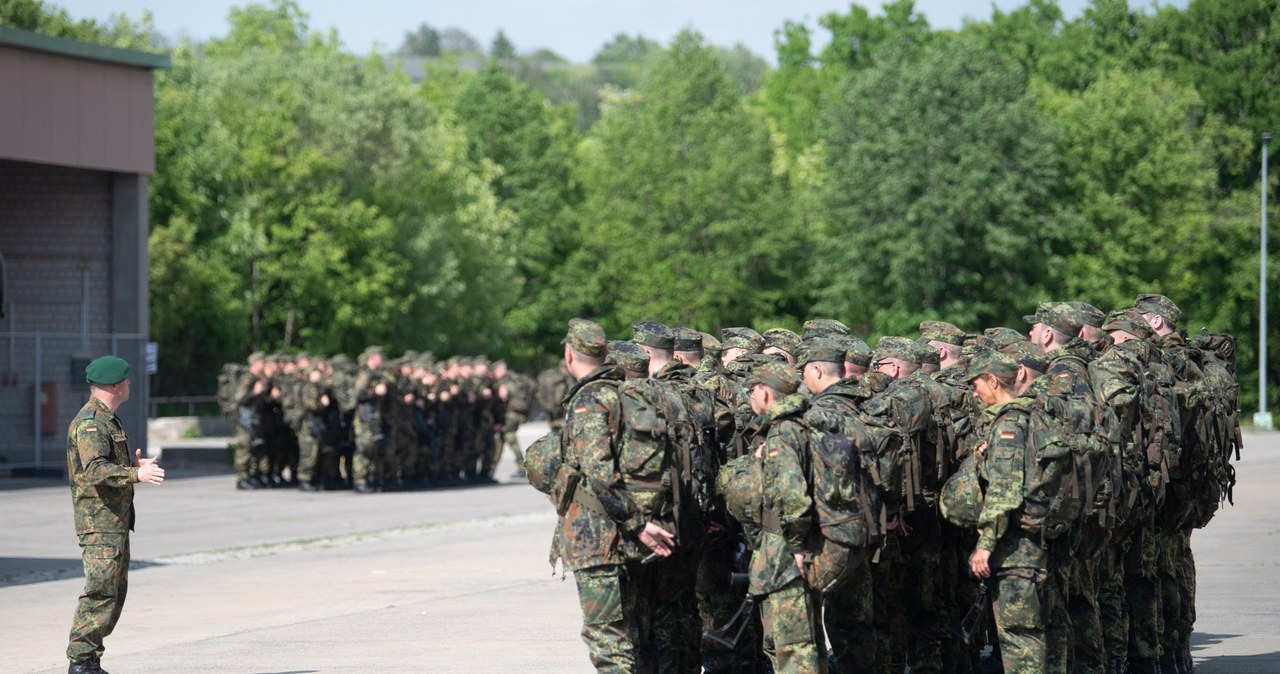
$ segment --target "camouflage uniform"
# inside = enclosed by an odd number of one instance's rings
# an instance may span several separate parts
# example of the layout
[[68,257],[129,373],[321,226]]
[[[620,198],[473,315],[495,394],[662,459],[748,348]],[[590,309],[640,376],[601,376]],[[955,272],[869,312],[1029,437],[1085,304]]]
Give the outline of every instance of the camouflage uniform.
[[554,368],[549,368],[539,373],[536,382],[536,401],[546,414],[547,419],[553,432],[557,432],[564,426],[566,396],[573,385],[573,381],[560,365]]
[[[599,672],[630,674],[636,670],[636,596],[632,575],[622,553],[624,540],[632,543],[646,522],[633,497],[627,492],[616,463],[613,430],[620,424],[617,385],[623,378],[621,366],[605,365],[591,371],[574,385],[568,396],[569,404],[561,439],[562,465],[551,494],[562,519],[559,528],[559,550],[566,568],[574,572],[584,617],[582,636],[589,649],[591,661]],[[567,340],[573,349],[588,356],[602,357],[606,351],[603,330],[591,322],[573,319]]]
[[1046,555],[1040,544],[1039,535],[1024,530],[1018,522],[1024,495],[1024,464],[1029,447],[1027,436],[1028,413],[1023,405],[1030,404],[1030,399],[1020,398],[1011,403],[991,406],[986,411],[990,432],[979,465],[979,473],[987,482],[982,509],[979,516],[977,549],[990,551],[991,578],[987,581],[992,591],[992,604],[999,636],[1004,671],[1022,674],[1040,674],[1046,671],[1045,625],[1042,606],[1043,586],[1046,576]]
[[129,532],[134,528],[135,514],[133,507],[134,483],[139,481],[123,426],[114,413],[96,397],[84,405],[68,428],[67,467],[73,503],[75,527],[83,553],[85,588],[79,599],[70,634],[67,656],[74,664],[100,660],[104,650],[103,641],[113,630],[120,616],[127,592],[130,555]]
[[[353,478],[356,490],[362,492],[382,490],[387,474],[387,460],[389,397],[395,393],[395,383],[383,369],[372,369],[362,366],[354,385],[356,398],[358,402],[354,422],[355,451],[353,459]],[[387,387],[386,393],[378,395],[376,388],[381,383]]]
[[[764,634],[764,649],[778,674],[827,672],[827,661],[820,615],[820,595],[807,585],[794,559],[794,553],[808,551],[816,541],[813,507],[808,488],[809,434],[802,421],[807,404],[802,396],[792,393],[778,400],[761,417],[761,433],[766,437],[762,453],[763,481],[763,527],[759,548],[751,560],[749,593],[762,597],[760,605]],[[762,383],[781,393],[798,389],[794,371],[784,365],[760,364],[753,370],[751,383]],[[776,377],[783,386],[760,380],[765,377]],[[786,380],[783,371],[790,376],[790,386]]]

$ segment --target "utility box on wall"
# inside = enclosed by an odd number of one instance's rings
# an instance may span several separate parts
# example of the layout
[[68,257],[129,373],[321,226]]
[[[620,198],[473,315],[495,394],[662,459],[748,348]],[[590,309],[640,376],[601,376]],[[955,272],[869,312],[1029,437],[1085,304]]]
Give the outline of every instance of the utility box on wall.
[[39,382],[38,390],[33,384],[33,394],[38,395],[40,434],[45,437],[52,436],[58,433],[57,384],[52,381]]

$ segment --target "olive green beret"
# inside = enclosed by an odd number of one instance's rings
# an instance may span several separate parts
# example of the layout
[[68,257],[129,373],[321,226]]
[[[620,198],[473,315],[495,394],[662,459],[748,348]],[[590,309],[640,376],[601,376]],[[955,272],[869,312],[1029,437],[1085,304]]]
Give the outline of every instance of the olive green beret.
[[765,331],[762,335],[766,347],[774,347],[780,349],[793,356],[797,356],[801,343],[801,337],[795,333],[784,328],[772,328]]
[[1181,312],[1172,300],[1165,296],[1157,294],[1146,294],[1137,296],[1133,307],[1142,313],[1156,313],[1172,323],[1177,324],[1181,318]]
[[764,346],[764,339],[757,331],[748,327],[735,327],[722,329],[723,348],[742,348],[754,353],[762,350]]
[[674,333],[669,327],[659,322],[647,321],[634,323],[632,327],[632,341],[637,344],[663,350],[672,350],[674,341]]
[[920,323],[919,328],[922,338],[926,341],[937,341],[958,346],[962,345],[968,334],[951,323],[933,320],[927,320]]
[[1009,376],[1016,375],[1018,368],[1018,363],[1010,356],[990,349],[980,348],[969,359],[966,364],[966,376],[970,380],[982,375],[991,374],[999,376]]
[[1023,320],[1029,324],[1044,324],[1062,333],[1073,337],[1078,334],[1082,325],[1075,311],[1067,302],[1042,302],[1037,306],[1035,314],[1023,317]]
[[1076,317],[1081,324],[1097,328],[1101,328],[1106,316],[1103,312],[1094,306],[1086,302],[1078,301],[1072,301],[1065,303],[1070,306]]
[[753,364],[746,386],[750,388],[760,383],[780,393],[787,395],[794,393],[798,389],[800,382],[799,378],[794,369],[784,362],[775,362],[767,361]]
[[705,334],[691,328],[685,327],[678,327],[673,329],[674,337],[673,346],[673,350],[680,352],[702,353],[704,350],[703,340]]
[[124,359],[114,356],[102,356],[90,362],[85,369],[86,382],[107,385],[112,385],[120,383],[129,377],[130,366]]
[[846,345],[831,338],[823,337],[816,337],[803,342],[798,357],[797,364],[803,366],[813,362],[822,362],[843,363],[847,349]]
[[603,357],[606,353],[606,346],[607,342],[603,328],[594,322],[579,318],[574,318],[569,321],[567,335],[561,342],[568,345],[575,351],[590,357]]

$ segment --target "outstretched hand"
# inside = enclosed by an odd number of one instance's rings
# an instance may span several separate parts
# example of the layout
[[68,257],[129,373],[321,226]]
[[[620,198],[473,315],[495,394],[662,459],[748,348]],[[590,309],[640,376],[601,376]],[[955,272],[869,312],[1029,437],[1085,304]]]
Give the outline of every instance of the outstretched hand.
[[138,468],[138,481],[159,485],[163,482],[165,473],[164,469],[158,466],[156,457],[143,459],[140,447],[135,452],[134,466]]

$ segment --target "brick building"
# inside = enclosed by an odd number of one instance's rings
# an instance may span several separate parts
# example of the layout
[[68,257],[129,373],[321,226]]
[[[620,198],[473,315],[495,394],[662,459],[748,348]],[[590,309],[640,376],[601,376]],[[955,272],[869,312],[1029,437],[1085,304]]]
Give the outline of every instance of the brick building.
[[88,44],[0,26],[0,254],[3,258],[3,294],[0,301],[0,473],[65,471],[66,427],[88,395],[82,368],[93,357],[113,352],[132,363],[132,398],[119,412],[134,447],[145,447],[148,392],[145,355],[149,328],[147,241],[148,233],[148,175],[154,171],[154,114],[153,69],[169,67],[168,56]]

